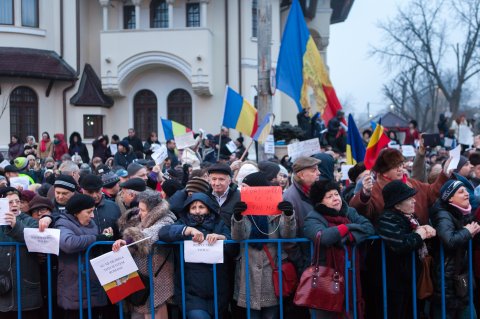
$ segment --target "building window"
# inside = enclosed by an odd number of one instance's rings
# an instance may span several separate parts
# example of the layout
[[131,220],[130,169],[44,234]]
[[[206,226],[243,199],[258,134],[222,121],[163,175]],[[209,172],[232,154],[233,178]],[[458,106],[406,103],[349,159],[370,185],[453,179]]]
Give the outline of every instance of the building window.
[[135,21],[136,20],[135,15],[135,6],[131,5],[125,5],[123,8],[123,25],[124,29],[134,29],[136,28]]
[[187,21],[187,27],[200,27],[200,4],[198,3],[187,3],[186,7]]
[[39,17],[38,4],[38,0],[22,0],[21,2],[22,22],[22,26],[37,28],[39,27]]
[[14,16],[13,11],[13,0],[0,0],[0,24],[11,25],[13,25],[14,22],[13,17]]
[[258,10],[257,5],[257,0],[252,0],[252,37],[255,38],[257,37],[257,24],[258,26],[257,19],[257,14]]
[[168,119],[172,120],[184,125],[189,128],[193,127],[192,126],[192,99],[190,94],[186,90],[182,89],[175,89],[168,95],[167,102],[167,113]]
[[169,24],[168,17],[169,19],[168,12],[168,5],[166,1],[164,0],[153,0],[150,5],[150,27],[153,28],[168,28],[168,22]]
[[134,98],[134,128],[137,134],[142,140],[146,140],[149,136],[151,132],[158,132],[157,107],[157,99],[155,95],[152,91],[148,90],[142,90],[137,92]]
[[84,138],[89,138],[94,139],[102,135],[103,135],[103,116],[101,115],[84,115],[83,118],[83,124],[84,132],[83,134]]
[[27,87],[17,87],[10,95],[10,135],[17,135],[21,140],[25,140],[27,136],[31,135],[37,138],[38,136],[38,98],[36,93],[31,89]]

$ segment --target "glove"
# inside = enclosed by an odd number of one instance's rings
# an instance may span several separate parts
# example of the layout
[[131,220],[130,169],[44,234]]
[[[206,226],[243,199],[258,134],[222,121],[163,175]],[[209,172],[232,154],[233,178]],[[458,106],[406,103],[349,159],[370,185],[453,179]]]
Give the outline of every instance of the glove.
[[288,201],[283,201],[278,204],[277,208],[282,211],[285,215],[285,216],[289,216],[293,215],[294,210],[293,209],[293,205]]
[[236,203],[233,208],[234,216],[235,220],[238,221],[242,220],[243,217],[242,214],[247,208],[247,204],[245,203],[246,202],[240,201]]

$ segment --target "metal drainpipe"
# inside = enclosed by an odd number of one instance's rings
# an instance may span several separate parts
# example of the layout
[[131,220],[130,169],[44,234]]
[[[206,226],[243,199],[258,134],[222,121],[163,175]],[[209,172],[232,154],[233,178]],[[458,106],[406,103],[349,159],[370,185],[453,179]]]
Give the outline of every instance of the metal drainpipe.
[[226,75],[225,81],[227,86],[229,83],[229,51],[228,47],[229,41],[229,29],[228,24],[229,26],[228,17],[228,11],[229,7],[228,6],[228,1],[230,0],[225,0],[225,27],[226,25],[225,34],[225,59],[226,57],[225,64],[225,77]]
[[242,65],[241,61],[242,51],[242,33],[241,29],[242,25],[241,20],[241,1],[243,0],[238,0],[238,20],[239,46],[238,52],[239,58],[238,56],[239,78],[239,85],[238,90],[239,88],[239,94],[242,95]]

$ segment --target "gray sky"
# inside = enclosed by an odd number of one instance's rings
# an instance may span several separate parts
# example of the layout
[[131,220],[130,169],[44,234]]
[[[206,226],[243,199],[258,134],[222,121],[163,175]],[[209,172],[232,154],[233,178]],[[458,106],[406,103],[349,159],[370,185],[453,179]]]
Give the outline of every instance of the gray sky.
[[338,97],[341,102],[347,101],[351,108],[347,108],[347,112],[353,112],[357,115],[362,112],[366,113],[366,105],[370,101],[370,113],[375,114],[389,105],[388,101],[382,96],[381,89],[384,82],[389,79],[376,57],[369,57],[370,46],[381,44],[381,32],[376,26],[378,21],[395,15],[398,0],[379,1],[375,0],[356,0],[353,5],[346,22],[331,25],[330,32],[330,42],[327,51],[327,62],[330,69],[330,77]]

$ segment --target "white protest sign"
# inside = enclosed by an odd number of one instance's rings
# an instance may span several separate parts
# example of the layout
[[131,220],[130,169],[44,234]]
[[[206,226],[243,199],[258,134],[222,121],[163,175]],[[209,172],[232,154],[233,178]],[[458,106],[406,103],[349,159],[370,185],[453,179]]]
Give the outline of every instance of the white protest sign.
[[389,142],[388,144],[388,148],[390,148],[400,150],[400,145],[395,143],[396,142]]
[[168,153],[167,149],[165,145],[163,145],[159,147],[150,155],[157,165],[159,165],[168,157]]
[[231,141],[226,144],[227,149],[231,152],[229,153],[234,153],[236,151],[237,147],[234,142],[235,141]]
[[193,136],[193,132],[187,132],[186,134],[178,136],[174,138],[176,143],[177,149],[183,149],[192,146],[196,144],[196,142]]
[[303,156],[310,156],[321,152],[320,148],[319,139],[317,138],[291,144],[287,145],[288,155],[293,162],[297,158]]
[[106,284],[128,275],[133,272],[139,270],[133,259],[127,247],[123,246],[119,251],[115,252],[109,252],[91,260],[90,261],[91,265],[97,276],[102,286]]
[[[349,180],[348,171],[355,165],[347,165],[345,164],[341,166],[342,181],[343,180]],[[351,181],[354,182],[356,181]]]
[[205,240],[201,244],[191,241],[184,241],[184,256],[185,262],[193,263],[197,263],[216,264],[224,262],[224,240],[217,240],[215,244],[211,245]]
[[109,149],[110,147],[111,155],[113,156],[117,153],[118,149],[118,145],[116,144],[110,144]]
[[52,229],[50,228],[46,229],[42,232],[39,231],[38,228],[24,228],[24,238],[27,248],[28,252],[34,252],[52,254],[59,255],[60,229]]
[[452,158],[449,165],[447,169],[447,172],[451,170],[452,170],[456,169],[458,165],[460,160],[461,150],[461,145],[459,145],[454,149],[450,150],[449,153],[450,157]]
[[275,154],[275,150],[274,137],[271,133],[270,135],[268,135],[265,141],[264,146],[264,150],[265,154]]
[[416,155],[415,148],[411,145],[403,145],[401,146],[402,154],[405,157],[415,157]]
[[10,162],[8,160],[4,160],[0,163],[0,167],[4,169],[6,166],[10,165]]
[[0,198],[0,225],[9,225],[5,220],[5,215],[8,211],[9,213],[9,199],[7,198]]
[[151,144],[150,149],[152,152],[156,152],[159,151],[162,146],[162,145],[156,143],[152,143],[154,144]]
[[459,144],[462,144],[470,146],[473,144],[474,140],[473,133],[469,127],[465,125],[460,125],[459,127],[458,136],[458,140]]
[[29,186],[29,181],[28,177],[24,176],[21,176],[17,177],[11,177],[10,180],[10,186],[16,188],[18,187],[16,186],[21,186],[23,190],[28,190]]
[[444,147],[449,148],[447,147],[452,147],[453,143],[453,139],[446,137],[444,139]]

